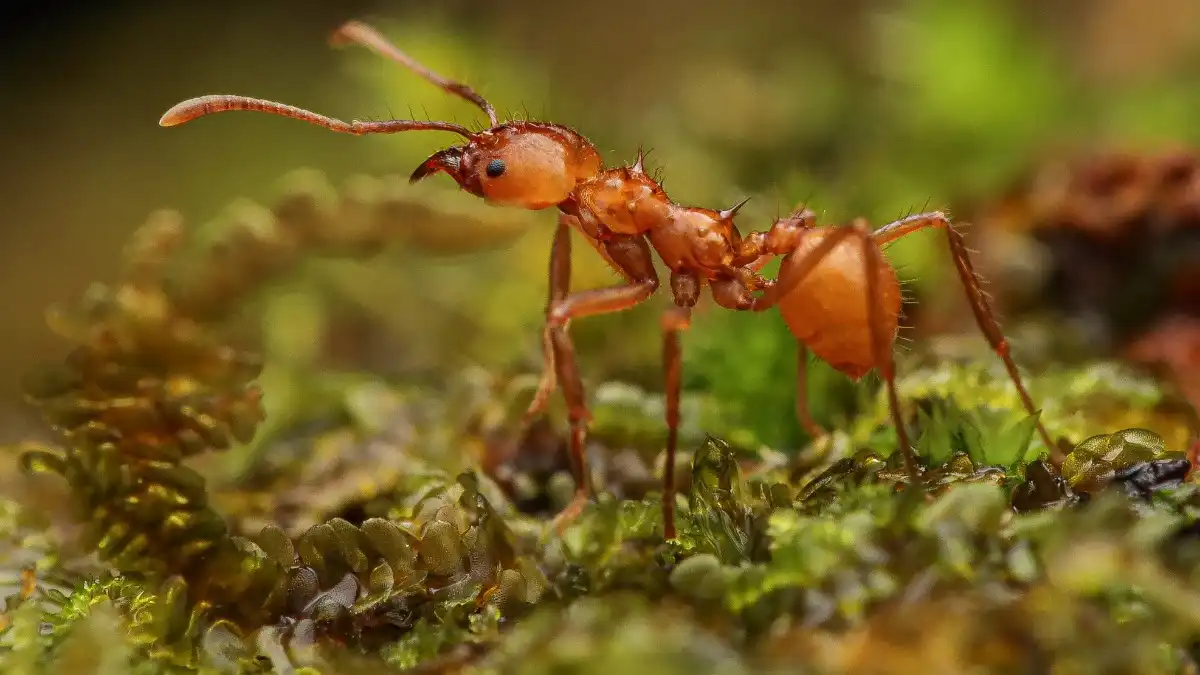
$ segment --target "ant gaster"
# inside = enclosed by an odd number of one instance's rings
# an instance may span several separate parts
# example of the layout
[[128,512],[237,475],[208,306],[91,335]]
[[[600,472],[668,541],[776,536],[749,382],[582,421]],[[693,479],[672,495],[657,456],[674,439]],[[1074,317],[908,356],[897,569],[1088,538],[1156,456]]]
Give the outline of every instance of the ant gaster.
[[[592,495],[584,443],[590,417],[568,327],[569,320],[626,310],[650,298],[660,286],[651,251],[656,252],[670,271],[669,286],[675,304],[662,319],[667,434],[662,505],[666,538],[676,537],[674,479],[681,380],[680,332],[690,326],[691,312],[706,285],[717,305],[733,310],[761,312],[776,306],[798,342],[797,411],[801,424],[814,436],[824,432],[807,413],[805,366],[808,349],[855,381],[876,368],[883,378],[898,443],[914,486],[921,482],[896,392],[892,352],[898,329],[902,300],[897,275],[880,247],[916,231],[933,228],[943,231],[980,330],[1004,363],[1027,411],[1037,413],[980,287],[962,237],[941,211],[912,215],[872,231],[862,218],[842,227],[816,227],[814,214],[804,208],[774,221],[769,231],[741,235],[733,221],[743,202],[722,211],[676,204],[645,170],[641,151],[633,165],[606,169],[597,149],[578,132],[558,124],[528,121],[499,122],[493,106],[469,87],[429,71],[365,24],[351,21],[335,32],[333,43],[357,43],[405,66],[446,91],[476,104],[487,116],[491,127],[478,133],[449,122],[401,120],[347,122],[275,102],[232,95],[209,95],[185,101],[166,111],[159,124],[171,127],[218,111],[251,110],[303,120],[336,132],[361,135],[435,129],[461,135],[467,142],[437,152],[420,165],[410,178],[414,182],[441,172],[451,177],[463,190],[494,204],[538,210],[556,206],[559,212],[549,268],[549,298],[543,339],[545,360],[541,381],[525,420],[543,411],[549,396],[560,384],[569,409],[571,454],[577,486],[572,502],[554,519],[559,529],[578,516]],[[603,289],[570,292],[570,230],[575,227],[623,278],[623,283]],[[1040,421],[1037,430],[1056,461],[1062,461],[1060,452]],[[773,257],[783,257],[775,280],[758,273]]]

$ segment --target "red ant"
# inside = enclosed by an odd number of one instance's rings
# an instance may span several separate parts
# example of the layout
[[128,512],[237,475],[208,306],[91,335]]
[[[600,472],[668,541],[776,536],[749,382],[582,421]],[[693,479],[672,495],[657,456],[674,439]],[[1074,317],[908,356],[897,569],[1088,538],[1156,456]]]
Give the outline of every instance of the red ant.
[[[541,412],[559,381],[569,408],[571,457],[577,483],[574,499],[554,520],[560,529],[579,515],[592,494],[583,442],[590,419],[568,326],[572,319],[627,310],[652,297],[660,283],[651,252],[652,248],[670,269],[670,289],[675,304],[662,319],[667,435],[662,505],[666,538],[675,538],[674,476],[681,380],[680,331],[687,328],[703,287],[707,285],[716,304],[731,310],[761,312],[776,306],[799,343],[797,408],[800,421],[814,436],[825,433],[807,414],[805,366],[808,349],[856,382],[874,368],[882,374],[899,445],[914,486],[920,479],[896,392],[892,354],[902,302],[898,278],[880,247],[918,230],[937,228],[944,232],[979,327],[1005,365],[1028,412],[1036,412],[974,273],[963,238],[941,211],[911,215],[874,231],[860,218],[848,226],[816,228],[815,214],[803,208],[774,222],[770,230],[741,236],[733,220],[744,202],[722,211],[676,204],[644,169],[641,151],[633,165],[606,169],[595,146],[575,130],[557,124],[527,121],[500,122],[493,107],[469,86],[433,74],[364,23],[350,22],[334,33],[333,43],[357,43],[405,66],[447,92],[471,101],[487,115],[491,127],[478,133],[449,122],[402,120],[346,122],[273,101],[228,95],[211,95],[187,100],[166,111],[159,124],[171,127],[209,114],[234,110],[251,110],[303,120],[336,132],[360,135],[421,130],[449,131],[465,138],[467,143],[435,152],[413,172],[411,183],[444,171],[465,191],[495,204],[538,210],[557,206],[559,214],[549,268],[550,288],[544,337],[544,371],[526,419]],[[608,288],[570,292],[570,228],[578,230],[625,282]],[[765,263],[782,255],[780,271],[774,281],[758,275]],[[1040,422],[1039,435],[1057,460],[1060,452]]]

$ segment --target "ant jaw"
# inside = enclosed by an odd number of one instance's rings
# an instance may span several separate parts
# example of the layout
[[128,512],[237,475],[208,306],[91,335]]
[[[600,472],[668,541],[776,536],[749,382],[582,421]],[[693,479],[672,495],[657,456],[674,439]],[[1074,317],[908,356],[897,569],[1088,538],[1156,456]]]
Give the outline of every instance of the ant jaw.
[[459,146],[445,149],[434,154],[419,166],[412,174],[409,179],[409,183],[412,184],[440,172],[446,173],[462,186],[463,181],[462,162],[464,147]]

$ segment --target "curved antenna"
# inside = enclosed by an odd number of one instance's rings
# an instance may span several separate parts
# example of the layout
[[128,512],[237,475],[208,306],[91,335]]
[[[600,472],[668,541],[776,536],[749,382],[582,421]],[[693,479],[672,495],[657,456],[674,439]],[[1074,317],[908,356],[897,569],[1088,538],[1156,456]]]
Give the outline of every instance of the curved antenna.
[[499,124],[494,108],[485,98],[463,83],[447,79],[431,71],[409,56],[381,35],[376,29],[362,22],[349,21],[331,35],[330,42],[335,45],[355,43],[370,49],[383,56],[399,63],[450,94],[458,96],[478,106],[488,117],[492,128]]
[[449,131],[473,140],[476,135],[463,126],[446,122],[403,120],[391,120],[364,122],[357,120],[349,122],[319,114],[293,106],[263,99],[232,95],[208,95],[186,100],[173,106],[159,119],[160,126],[169,127],[189,122],[200,117],[221,112],[242,110],[266,113],[300,120],[317,125],[335,132],[359,135],[424,130]]

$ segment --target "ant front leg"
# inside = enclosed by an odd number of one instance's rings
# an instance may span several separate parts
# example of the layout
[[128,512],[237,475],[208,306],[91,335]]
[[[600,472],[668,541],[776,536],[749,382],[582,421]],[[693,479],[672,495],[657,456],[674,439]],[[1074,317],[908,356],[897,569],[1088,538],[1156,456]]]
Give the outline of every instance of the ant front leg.
[[543,330],[543,368],[538,387],[524,416],[523,425],[527,427],[535,416],[544,411],[550,395],[556,387],[556,360],[550,328],[550,315],[554,307],[569,293],[571,268],[571,251],[570,232],[572,217],[560,213],[552,244],[548,274],[549,282],[546,310],[546,319]]
[[[910,216],[881,227],[871,235],[880,247],[917,231],[930,228],[941,229],[946,233],[948,244],[959,276],[977,324],[993,350],[1002,360],[1009,375],[1025,408],[1030,415],[1037,415],[1038,411],[1029,394],[1010,352],[1010,347],[996,320],[980,284],[979,277],[975,272],[963,237],[944,214],[937,211]],[[1065,458],[1039,418],[1036,427],[1043,442],[1050,451],[1052,461],[1059,466]]]
[[[768,288],[774,284],[758,278],[758,273],[779,253],[786,253],[794,250],[803,231],[812,225],[812,213],[802,209],[787,218],[777,221],[771,232],[755,232],[743,240],[739,254],[734,262],[746,275],[742,278],[716,284],[715,292],[725,296],[718,298],[718,302],[731,309],[740,310],[749,309],[753,302],[750,292],[762,288]],[[797,355],[795,415],[802,429],[813,439],[825,436],[828,432],[812,418],[808,400],[808,348],[802,341],[797,344]]]
[[[557,367],[552,342],[552,331],[556,323],[565,323],[571,318],[588,315],[610,313],[630,308],[645,300],[657,290],[658,281],[648,246],[642,238],[612,234],[606,227],[595,239],[584,233],[607,263],[624,277],[627,283],[623,285],[575,294],[577,296],[608,296],[608,300],[601,299],[602,306],[597,307],[593,301],[572,296],[568,304],[571,272],[571,245],[570,232],[572,225],[578,225],[577,217],[560,213],[551,251],[549,271],[549,294],[546,310],[546,320],[543,333],[544,365],[538,388],[524,416],[523,424],[527,426],[535,417],[544,411],[550,396],[557,386]],[[564,309],[565,305],[578,305],[582,302],[591,307]],[[632,302],[623,303],[630,295],[636,296]],[[555,319],[556,314],[563,315],[565,311],[568,315]],[[615,299],[617,306],[610,306]]]
[[[749,310],[755,301],[751,293],[756,290],[769,289],[774,283],[757,277],[758,273],[775,256],[771,254],[759,255],[755,253],[750,262],[743,267],[744,277],[719,281],[713,284],[715,298],[720,305],[735,310]],[[808,356],[809,350],[803,342],[798,342],[797,346],[795,415],[801,427],[811,438],[816,439],[826,435],[827,431],[812,418],[808,400]],[[764,239],[760,246],[766,246]]]
[[570,319],[622,311],[633,307],[652,296],[659,284],[650,250],[644,238],[624,236],[602,243],[605,257],[629,280],[626,284],[600,289],[569,293],[570,273],[570,216],[562,215],[559,220],[553,244],[550,268],[550,288],[546,324],[544,331],[545,359],[542,381],[526,414],[526,421],[542,411],[558,380],[561,384],[571,426],[570,451],[577,485],[575,494],[570,503],[554,520],[557,528],[561,530],[579,515],[592,494],[590,475],[585,450],[586,432],[590,419],[575,350],[567,329]]

